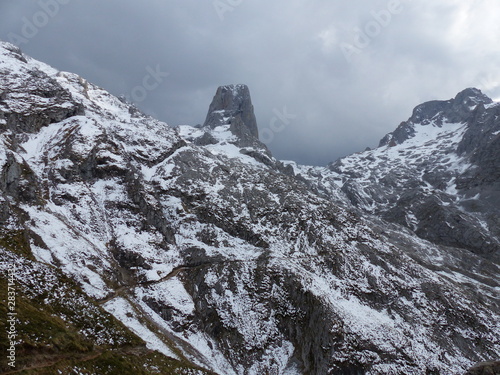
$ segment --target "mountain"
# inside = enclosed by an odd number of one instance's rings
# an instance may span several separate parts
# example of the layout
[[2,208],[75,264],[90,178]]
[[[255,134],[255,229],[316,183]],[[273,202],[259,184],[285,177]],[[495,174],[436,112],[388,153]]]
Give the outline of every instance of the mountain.
[[[365,186],[361,170],[348,170],[346,159],[327,168],[301,166],[276,160],[259,138],[248,86],[238,84],[219,87],[203,125],[174,128],[152,118],[75,74],[60,72],[25,55],[9,43],[0,43],[0,280],[7,286],[15,264],[17,328],[16,359],[18,368],[27,367],[25,373],[146,374],[322,374],[462,374],[478,362],[498,360],[498,305],[499,269],[494,250],[481,251],[471,246],[427,239],[412,227],[384,217],[383,205],[370,204],[363,189],[358,203],[344,186],[349,182]],[[489,173],[497,161],[489,159],[496,149],[481,129],[452,131],[443,117],[442,125],[433,125],[437,154],[443,153],[441,139],[467,138],[456,164],[464,160],[480,167],[460,168],[451,163],[447,172],[469,185],[456,185],[450,209],[462,209],[463,193],[479,191],[478,202],[487,202],[483,192],[490,188],[494,199],[496,179]],[[479,104],[468,113],[486,128],[495,104]],[[406,140],[373,151],[374,157],[398,155]],[[496,210],[466,211],[474,220],[495,220]],[[495,246],[495,231],[487,226],[482,233]],[[474,173],[487,173],[480,185],[473,185]],[[1,347],[7,351],[11,343],[2,336]],[[412,126],[418,135],[421,124]]]
[[345,193],[351,203],[365,212],[375,214],[388,221],[403,225],[415,232],[418,236],[434,243],[466,249],[488,259],[498,262],[500,258],[500,120],[500,106],[476,89],[465,89],[452,100],[427,102],[416,107],[410,119],[382,139],[378,148],[341,158],[329,166],[329,170],[322,173],[324,178],[328,178]]

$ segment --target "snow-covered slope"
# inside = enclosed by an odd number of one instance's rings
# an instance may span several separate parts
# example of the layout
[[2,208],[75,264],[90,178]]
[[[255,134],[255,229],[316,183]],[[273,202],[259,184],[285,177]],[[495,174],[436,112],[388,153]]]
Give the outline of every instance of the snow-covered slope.
[[298,172],[320,190],[337,194],[340,187],[351,203],[365,212],[378,215],[389,221],[401,224],[411,229],[418,235],[435,243],[464,248],[498,262],[500,254],[500,103],[494,103],[477,89],[466,89],[451,100],[427,102],[416,107],[411,118],[381,140],[379,148],[354,154],[338,160],[326,168],[313,168],[301,167]]
[[[187,362],[218,374],[460,374],[476,362],[498,358],[498,265],[465,250],[438,245],[418,238],[409,230],[373,217],[361,218],[336,186],[326,184],[321,191],[319,174],[314,185],[293,173],[294,167],[275,160],[255,136],[250,98],[244,85],[219,88],[204,126],[172,128],[145,115],[76,75],[60,72],[25,56],[9,44],[0,43],[0,118],[1,220],[3,233],[21,231],[29,243],[29,252],[37,262],[56,267],[78,283],[88,296],[146,341],[147,347],[175,360]],[[459,125],[442,125],[442,137],[452,137],[451,128]],[[460,160],[449,161],[450,170],[463,167]]]

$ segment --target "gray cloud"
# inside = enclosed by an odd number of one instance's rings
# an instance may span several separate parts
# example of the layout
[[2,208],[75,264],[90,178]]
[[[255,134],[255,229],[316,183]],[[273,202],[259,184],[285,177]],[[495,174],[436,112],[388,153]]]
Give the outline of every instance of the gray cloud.
[[[287,0],[266,1],[260,0],[220,0],[226,7],[221,19],[214,6],[215,1],[181,0],[160,1],[102,0],[5,0],[0,3],[0,39],[9,40],[15,33],[22,38],[26,20],[33,22],[38,13],[37,33],[19,45],[25,52],[62,70],[73,71],[116,94],[130,95],[148,73],[148,66],[170,74],[137,105],[172,125],[202,123],[217,85],[243,82],[250,87],[260,129],[275,128],[269,145],[275,156],[308,164],[325,164],[339,157],[377,144],[379,139],[409,116],[413,107],[425,100],[450,98],[465,87],[474,86],[481,88],[492,97],[500,97],[499,53],[500,27],[497,21],[500,5],[497,0],[456,1],[398,0],[360,0],[355,2]],[[272,121],[285,108],[291,116],[284,122]],[[356,49],[349,62],[341,48],[351,45]],[[40,12],[48,13],[46,25]]]

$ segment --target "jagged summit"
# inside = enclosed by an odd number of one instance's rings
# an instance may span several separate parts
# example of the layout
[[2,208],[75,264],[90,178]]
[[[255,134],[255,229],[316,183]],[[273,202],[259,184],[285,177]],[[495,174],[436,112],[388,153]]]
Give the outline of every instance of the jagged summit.
[[406,122],[402,122],[396,130],[384,136],[379,143],[379,147],[390,145],[391,146],[402,143],[415,135],[415,125],[432,125],[440,127],[445,123],[457,123],[466,121],[472,114],[478,105],[487,105],[493,103],[492,99],[485,95],[478,88],[468,88],[458,93],[454,98],[447,100],[434,100],[423,103],[414,108],[412,115]]
[[251,99],[250,92],[247,86],[243,84],[232,84],[232,85],[219,86],[210,106],[204,125],[211,128],[229,124],[233,125],[233,132],[240,133],[248,133],[258,139],[259,137],[257,124]]
[[243,84],[219,86],[209,108],[205,123],[194,127],[187,125],[178,126],[178,133],[182,138],[199,146],[204,146],[216,153],[223,153],[227,155],[246,155],[250,158],[269,165],[278,166],[283,165],[273,158],[268,148],[258,139],[258,129],[255,114],[248,87]]
[[424,125],[428,124],[430,120],[435,119],[437,124],[441,125],[445,118],[449,122],[456,122],[464,119],[464,117],[471,113],[477,105],[481,104],[485,105],[494,102],[477,88],[468,88],[458,93],[454,98],[444,101],[435,100],[424,103],[416,107],[413,112],[412,117],[408,120],[416,124],[421,123]]
[[455,99],[455,102],[461,101],[466,102],[470,101],[475,104],[479,104],[481,103],[485,104],[489,104],[493,102],[491,98],[490,98],[486,95],[479,89],[475,88],[467,88],[462,91],[456,95]]

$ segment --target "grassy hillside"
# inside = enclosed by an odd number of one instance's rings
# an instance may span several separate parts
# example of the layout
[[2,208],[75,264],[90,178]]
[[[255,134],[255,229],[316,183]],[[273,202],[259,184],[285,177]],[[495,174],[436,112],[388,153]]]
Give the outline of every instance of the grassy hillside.
[[[170,358],[158,352],[147,349],[145,343],[116,319],[83,293],[77,284],[54,267],[36,261],[32,255],[26,233],[21,231],[1,231],[0,240],[0,372],[7,374],[94,374],[98,375],[107,374],[210,374],[186,362]],[[15,327],[17,331],[15,368],[9,366],[7,357],[10,344],[7,332],[11,325],[8,321],[9,315],[8,292],[10,280],[11,292],[15,290],[15,308],[10,312],[15,312]],[[14,280],[10,277],[9,271],[15,265]]]

